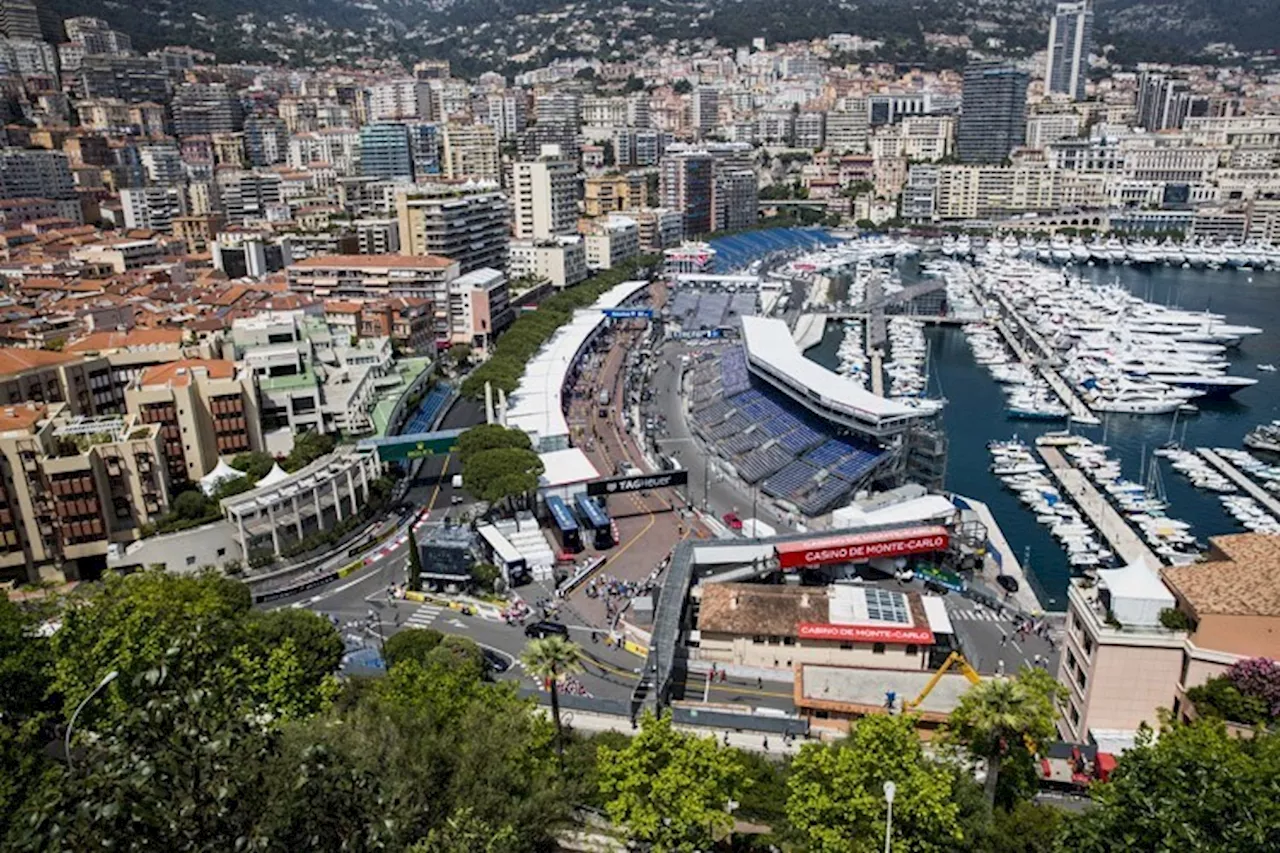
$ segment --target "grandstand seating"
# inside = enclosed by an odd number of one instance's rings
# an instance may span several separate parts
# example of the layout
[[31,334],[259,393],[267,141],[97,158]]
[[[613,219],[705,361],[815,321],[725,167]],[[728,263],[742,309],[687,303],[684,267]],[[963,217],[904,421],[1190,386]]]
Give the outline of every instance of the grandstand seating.
[[734,435],[745,431],[752,423],[735,411],[727,420],[708,429],[708,434],[718,441],[724,440]]
[[450,386],[443,384],[436,384],[420,403],[413,415],[401,430],[399,434],[416,434],[430,431],[433,427],[436,420],[452,396],[452,390]]
[[815,248],[840,242],[823,230],[795,228],[791,229],[769,229],[743,233],[711,240],[710,245],[716,250],[715,267],[718,272],[727,273],[746,268],[752,261],[774,252],[800,248]]
[[721,384],[726,398],[750,390],[750,377],[748,372],[745,351],[740,347],[735,346],[730,348],[725,353],[720,360],[721,370]]
[[738,471],[746,483],[755,483],[781,469],[794,460],[794,456],[774,443],[762,449],[755,451],[740,459],[737,464]]
[[721,443],[722,449],[735,456],[746,453],[757,448],[769,440],[769,436],[757,428],[731,437]]
[[812,466],[799,460],[794,460],[763,481],[762,488],[765,493],[776,498],[789,499],[803,491],[809,482],[819,472]]
[[798,509],[807,515],[814,516],[823,514],[833,507],[836,503],[844,500],[850,489],[850,485],[846,482],[834,477],[829,477],[796,501]]
[[854,484],[872,470],[881,460],[885,454],[882,450],[857,449],[853,455],[839,464],[831,472],[834,476],[845,480]]
[[785,434],[779,438],[779,443],[786,449],[798,456],[822,442],[827,437],[806,425],[802,425],[797,428]]

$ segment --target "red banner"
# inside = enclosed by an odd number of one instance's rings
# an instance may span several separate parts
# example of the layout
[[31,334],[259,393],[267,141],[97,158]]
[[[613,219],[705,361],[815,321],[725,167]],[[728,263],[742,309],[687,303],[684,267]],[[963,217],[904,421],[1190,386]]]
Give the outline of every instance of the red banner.
[[947,529],[938,525],[901,530],[831,537],[779,544],[775,547],[781,568],[793,568],[802,566],[865,561],[874,558],[889,558],[945,550],[950,542]]
[[879,643],[909,645],[934,645],[934,634],[926,628],[836,624],[826,623],[799,623],[798,628],[798,638],[803,639],[828,640],[846,642]]

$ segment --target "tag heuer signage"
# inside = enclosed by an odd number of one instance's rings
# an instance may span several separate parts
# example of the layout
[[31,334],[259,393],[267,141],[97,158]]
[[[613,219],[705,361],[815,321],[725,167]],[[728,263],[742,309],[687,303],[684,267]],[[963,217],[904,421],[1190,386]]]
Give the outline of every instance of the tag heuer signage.
[[683,469],[656,474],[606,479],[587,482],[587,494],[593,496],[632,492],[684,485],[688,484],[688,471]]

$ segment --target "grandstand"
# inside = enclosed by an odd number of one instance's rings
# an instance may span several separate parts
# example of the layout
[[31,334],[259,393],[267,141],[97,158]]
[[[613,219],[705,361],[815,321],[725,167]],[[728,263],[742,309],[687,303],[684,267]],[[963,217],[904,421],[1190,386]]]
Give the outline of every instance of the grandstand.
[[666,311],[683,332],[702,331],[712,329],[740,327],[742,316],[756,314],[759,294],[755,291],[733,293],[725,291],[694,288],[682,288],[674,291]]
[[453,390],[448,384],[436,383],[420,403],[412,416],[398,433],[405,435],[410,435],[429,432],[433,429],[437,420],[453,397]]
[[715,267],[718,272],[731,272],[745,268],[752,262],[775,252],[795,250],[812,250],[840,243],[838,239],[821,229],[803,228],[778,228],[745,232],[708,241],[710,246],[715,252]]
[[857,489],[875,477],[892,453],[855,437],[836,437],[834,427],[808,414],[796,415],[784,407],[785,398],[766,386],[753,387],[743,347],[726,349],[719,357],[700,358],[694,369],[692,415],[693,427],[727,459],[746,483],[759,486],[767,495],[790,503],[807,516],[820,515],[846,500]]

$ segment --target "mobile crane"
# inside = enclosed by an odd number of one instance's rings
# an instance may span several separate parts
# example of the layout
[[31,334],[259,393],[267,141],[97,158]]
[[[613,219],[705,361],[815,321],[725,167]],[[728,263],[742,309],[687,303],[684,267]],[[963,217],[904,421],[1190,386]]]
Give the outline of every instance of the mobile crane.
[[927,697],[936,686],[944,674],[953,666],[958,666],[961,673],[972,685],[980,682],[981,678],[977,671],[971,666],[960,651],[952,651],[914,700],[902,700],[902,713],[909,713],[918,707]]

